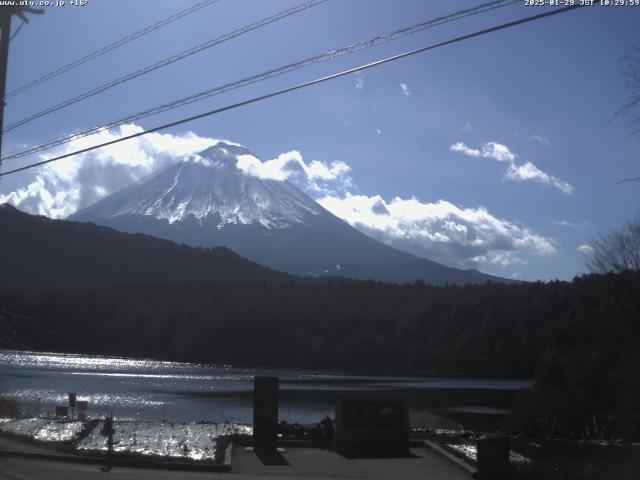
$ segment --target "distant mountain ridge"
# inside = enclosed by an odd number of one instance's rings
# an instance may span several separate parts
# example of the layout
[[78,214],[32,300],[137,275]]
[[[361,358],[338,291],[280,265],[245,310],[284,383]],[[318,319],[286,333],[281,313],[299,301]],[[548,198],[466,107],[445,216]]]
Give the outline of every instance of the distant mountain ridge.
[[142,233],[199,247],[225,246],[252,260],[274,269],[304,276],[338,275],[350,278],[400,282],[412,282],[419,279],[433,285],[482,283],[489,281],[509,283],[513,281],[472,270],[455,269],[390,247],[367,236],[332,214],[288,181],[259,178],[248,174],[238,168],[238,156],[252,154],[246,147],[220,142],[190,159],[177,159],[176,163],[154,175],[127,187],[70,216],[70,220],[97,223],[125,232]]
[[210,249],[195,248],[141,234],[128,234],[97,225],[50,219],[21,212],[9,204],[0,204],[0,248],[4,253],[0,278],[0,290],[9,291],[75,288],[87,288],[145,283],[160,283],[173,284],[203,281],[229,285],[256,284],[266,283],[280,284],[296,279],[288,274],[274,271],[250,261],[223,247]]

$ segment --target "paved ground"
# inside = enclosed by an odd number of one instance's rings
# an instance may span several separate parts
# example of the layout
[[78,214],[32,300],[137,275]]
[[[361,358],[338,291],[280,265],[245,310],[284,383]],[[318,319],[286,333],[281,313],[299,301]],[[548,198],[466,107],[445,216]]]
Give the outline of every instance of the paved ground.
[[39,446],[30,442],[20,441],[0,435],[0,450],[5,451],[9,451],[29,453],[40,454],[51,454],[53,449],[42,446]]
[[[221,478],[229,480],[239,480],[265,478],[274,479],[333,479],[369,479],[374,480],[397,479],[410,480],[414,479],[429,480],[469,480],[471,475],[430,449],[411,449],[411,455],[399,458],[346,458],[332,451],[312,448],[286,448],[282,454],[268,456],[258,455],[239,446],[234,446],[232,454],[232,473],[196,472],[147,468],[136,468],[114,467],[108,474],[102,471],[100,465],[85,463],[6,456],[0,456],[0,480],[44,480],[105,479],[106,475],[113,478],[146,480],[183,479],[187,480]],[[64,451],[32,442],[27,442],[0,435],[0,451],[11,451],[29,455],[43,455],[52,454],[75,457]]]
[[463,470],[437,454],[425,449],[411,449],[411,456],[400,458],[346,458],[332,451],[306,448],[287,449],[280,457],[265,458],[261,459],[252,452],[246,452],[240,447],[235,447],[233,453],[233,472],[239,474],[267,476],[269,478],[304,478],[363,479],[380,480],[401,478],[405,480],[419,479],[424,480],[467,480],[471,477]]
[[114,468],[108,473],[103,472],[99,466],[89,464],[34,460],[14,457],[0,457],[0,480],[92,480],[97,479],[104,480],[108,479],[159,480],[179,479],[190,480],[224,478],[225,474],[202,472],[171,471],[140,468]]
[[467,480],[471,477],[462,470],[436,454],[424,449],[413,449],[411,457],[384,459],[347,459],[331,451],[306,448],[288,449],[280,456],[259,459],[253,452],[246,452],[240,447],[234,447],[233,473],[169,471],[143,468],[114,468],[108,473],[102,472],[99,466],[87,464],[46,461],[11,457],[0,457],[0,480],[52,480],[99,479],[104,480],[106,476],[116,479],[152,480],[177,479],[193,480],[200,479],[254,480],[258,478],[268,478],[273,480],[312,479],[366,479],[377,480],[401,478],[405,480],[419,479],[424,480]]

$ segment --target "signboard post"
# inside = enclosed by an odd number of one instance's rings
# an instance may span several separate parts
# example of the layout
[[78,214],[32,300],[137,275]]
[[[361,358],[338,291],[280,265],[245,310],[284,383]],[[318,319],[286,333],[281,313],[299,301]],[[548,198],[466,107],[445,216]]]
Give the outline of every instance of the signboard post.
[[265,377],[256,376],[254,379],[254,396],[253,419],[253,444],[254,450],[277,450],[278,401],[278,391],[279,381],[278,377]]
[[77,401],[78,413],[78,419],[83,421],[86,420],[87,416],[88,405],[88,401],[84,401],[81,400]]
[[76,393],[68,393],[68,403],[72,413],[72,419],[75,415],[75,410],[77,398]]
[[110,471],[112,465],[113,449],[113,436],[115,432],[113,425],[113,413],[111,412],[110,416],[106,417],[104,421],[102,432],[103,435],[107,436],[107,455],[106,459],[107,461],[106,466],[106,470]]

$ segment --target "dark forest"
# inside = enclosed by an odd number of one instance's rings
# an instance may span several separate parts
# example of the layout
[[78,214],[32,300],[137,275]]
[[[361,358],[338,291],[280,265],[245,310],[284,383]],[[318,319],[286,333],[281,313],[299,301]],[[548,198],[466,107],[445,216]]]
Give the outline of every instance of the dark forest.
[[421,283],[394,285],[375,282],[325,282],[315,285],[293,284],[285,285],[223,286],[207,283],[165,286],[145,284],[99,289],[0,294],[0,304],[5,314],[5,328],[14,343],[32,349],[114,355],[128,355],[204,363],[418,373],[437,376],[494,377],[536,379],[531,396],[520,408],[521,427],[538,434],[547,432],[578,437],[612,435],[635,438],[640,431],[640,348],[640,273],[628,272],[617,274],[583,276],[567,282],[431,287]]

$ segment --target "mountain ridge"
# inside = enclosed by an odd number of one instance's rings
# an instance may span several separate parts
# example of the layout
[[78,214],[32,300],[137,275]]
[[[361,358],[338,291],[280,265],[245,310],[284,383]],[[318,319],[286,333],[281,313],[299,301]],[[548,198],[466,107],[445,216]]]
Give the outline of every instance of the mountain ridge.
[[8,291],[103,287],[148,283],[178,284],[200,281],[232,285],[272,283],[281,284],[297,280],[293,276],[266,268],[240,256],[225,247],[219,247],[210,249],[196,248],[143,234],[129,234],[93,224],[51,219],[47,217],[27,214],[6,203],[0,205],[0,225],[3,233],[0,237],[0,249],[11,254],[5,256],[0,277],[0,290]]
[[197,247],[225,246],[245,257],[274,269],[300,276],[340,275],[348,278],[406,283],[421,280],[433,285],[483,283],[487,281],[510,283],[514,281],[485,274],[474,269],[464,270],[453,268],[391,247],[369,237],[332,214],[288,181],[257,177],[240,170],[237,163],[240,155],[253,155],[246,147],[220,142],[186,161],[180,161],[151,176],[118,191],[69,217],[73,221],[88,221],[130,233],[144,233]]

